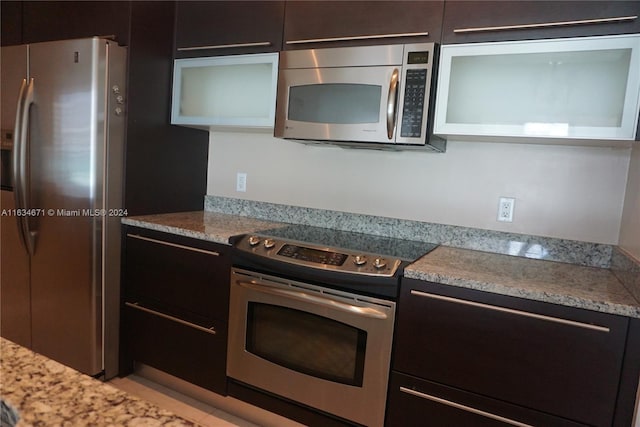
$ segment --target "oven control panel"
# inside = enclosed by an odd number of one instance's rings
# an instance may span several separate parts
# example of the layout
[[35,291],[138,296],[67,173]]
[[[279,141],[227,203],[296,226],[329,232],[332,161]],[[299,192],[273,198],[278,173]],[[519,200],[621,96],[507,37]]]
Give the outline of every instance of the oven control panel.
[[312,244],[282,240],[258,235],[246,235],[234,245],[237,249],[262,257],[279,261],[313,268],[337,271],[346,273],[386,277],[390,277],[395,274],[401,263],[400,258],[391,258],[371,253],[365,253],[348,250],[330,248]]

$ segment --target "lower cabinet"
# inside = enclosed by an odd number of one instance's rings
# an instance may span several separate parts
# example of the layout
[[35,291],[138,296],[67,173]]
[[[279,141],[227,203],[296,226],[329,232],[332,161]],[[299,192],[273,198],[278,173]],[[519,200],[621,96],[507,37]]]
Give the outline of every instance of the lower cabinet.
[[227,343],[226,323],[217,323],[208,328],[193,324],[135,305],[126,305],[124,311],[124,322],[127,326],[125,332],[131,359],[148,365],[199,386],[220,394],[226,394],[226,351]]
[[563,426],[574,425],[611,426],[614,421],[625,355],[629,318],[414,280],[406,279],[402,282],[398,309],[392,379],[387,417],[387,425],[458,425],[462,426],[525,425]]
[[470,427],[529,426],[561,427],[582,426],[584,425],[571,421],[475,394],[463,392],[457,389],[399,373],[393,372],[390,379],[389,398],[389,407],[387,411],[387,426],[407,427],[446,426]]
[[226,371],[227,327],[229,290],[230,258],[227,246],[195,239],[129,226],[124,228],[123,266],[122,271],[122,297],[120,374],[125,375],[133,371],[134,362],[140,362],[194,384],[223,395],[227,392]]

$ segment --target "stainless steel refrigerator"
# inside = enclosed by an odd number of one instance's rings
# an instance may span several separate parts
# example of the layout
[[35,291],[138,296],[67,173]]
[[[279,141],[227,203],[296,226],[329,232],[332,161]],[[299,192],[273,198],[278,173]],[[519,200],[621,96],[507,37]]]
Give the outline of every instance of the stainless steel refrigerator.
[[2,47],[0,64],[2,149],[2,192],[0,226],[0,335],[87,374],[108,379],[117,374],[118,358],[120,239],[120,222],[122,214],[122,197],[125,115],[126,49],[100,37]]

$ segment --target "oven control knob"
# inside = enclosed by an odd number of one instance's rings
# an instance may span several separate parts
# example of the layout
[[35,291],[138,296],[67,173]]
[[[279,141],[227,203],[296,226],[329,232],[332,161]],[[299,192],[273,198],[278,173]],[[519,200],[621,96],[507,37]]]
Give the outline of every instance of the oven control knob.
[[373,264],[376,269],[380,269],[384,268],[387,264],[385,259],[380,258],[376,258]]
[[266,239],[264,242],[264,246],[266,249],[270,249],[274,247],[276,243],[274,239]]
[[248,244],[249,242],[250,246],[255,246],[259,244],[260,242],[260,238],[257,236],[250,236],[248,239]]
[[359,266],[364,265],[367,261],[367,260],[366,256],[362,255],[356,255],[354,258],[354,263]]

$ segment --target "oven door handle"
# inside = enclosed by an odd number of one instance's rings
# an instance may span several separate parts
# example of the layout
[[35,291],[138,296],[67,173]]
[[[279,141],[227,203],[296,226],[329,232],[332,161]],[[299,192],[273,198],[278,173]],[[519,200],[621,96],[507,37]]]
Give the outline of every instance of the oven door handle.
[[236,283],[240,286],[259,292],[286,297],[297,300],[311,303],[317,305],[365,317],[377,319],[387,319],[388,315],[384,312],[371,307],[366,307],[349,304],[327,298],[324,298],[302,292],[286,290],[273,287],[266,284],[258,284],[254,282],[237,281]]

